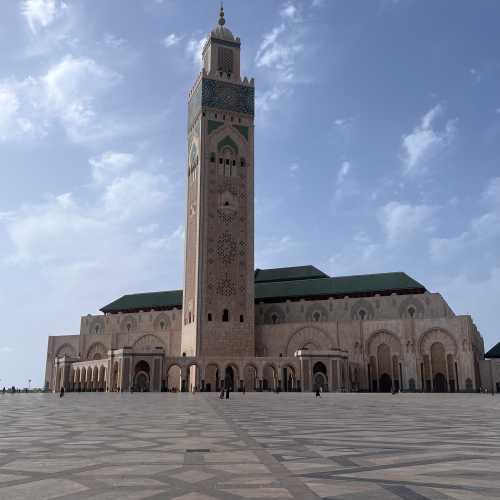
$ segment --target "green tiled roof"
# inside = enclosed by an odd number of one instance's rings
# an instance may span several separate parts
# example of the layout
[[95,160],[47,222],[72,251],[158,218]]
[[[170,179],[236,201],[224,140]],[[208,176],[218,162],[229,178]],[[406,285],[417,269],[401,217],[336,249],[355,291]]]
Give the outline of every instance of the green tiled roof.
[[485,354],[485,358],[500,358],[500,342],[499,342]]
[[383,294],[392,293],[425,293],[425,287],[404,273],[397,272],[395,273],[386,273],[304,280],[278,282],[256,283],[255,296],[255,301],[271,301],[279,298],[284,299],[316,298],[327,297],[362,296],[373,295],[377,293]]
[[182,290],[175,290],[173,291],[169,291],[145,293],[131,294],[125,295],[118,299],[103,307],[101,311],[105,313],[143,310],[160,309],[167,309],[177,307],[182,307],[182,300],[183,294]]
[[[255,271],[255,302],[270,302],[284,300],[312,299],[332,297],[357,296],[369,296],[377,293],[384,294],[397,293],[404,294],[426,292],[425,287],[421,284],[402,272],[360,275],[331,278],[313,266],[301,266],[303,267],[280,268]],[[103,313],[112,313],[143,310],[181,308],[183,294],[182,290],[133,294],[125,295],[102,308]],[[487,354],[497,349],[495,357],[500,357],[500,343]]]
[[328,278],[328,275],[324,273],[315,267],[310,265],[306,266],[290,267],[283,268],[263,269],[255,269],[255,283],[291,281],[299,280],[323,278]]

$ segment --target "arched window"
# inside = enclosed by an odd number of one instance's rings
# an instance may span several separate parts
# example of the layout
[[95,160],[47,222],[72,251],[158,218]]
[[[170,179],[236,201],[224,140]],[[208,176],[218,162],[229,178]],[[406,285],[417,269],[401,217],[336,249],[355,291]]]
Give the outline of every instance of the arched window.
[[242,315],[240,315],[240,323],[243,323],[244,321],[244,316]]
[[279,318],[278,314],[274,313],[271,316],[271,320],[273,324],[278,324],[279,322]]
[[319,311],[315,311],[312,316],[313,321],[315,322],[319,322],[321,318],[321,313]]
[[223,311],[222,320],[224,322],[228,322],[229,320],[229,313],[228,309],[224,309]]
[[363,320],[365,319],[366,315],[366,311],[362,309],[360,309],[358,313],[360,319]]
[[163,320],[161,321],[160,322],[160,329],[163,330],[164,330],[165,326],[165,322]]
[[415,309],[413,306],[410,306],[408,309],[408,313],[411,318],[413,318],[415,315],[416,310]]
[[212,321],[212,314],[210,313],[208,313],[208,320],[209,322]]

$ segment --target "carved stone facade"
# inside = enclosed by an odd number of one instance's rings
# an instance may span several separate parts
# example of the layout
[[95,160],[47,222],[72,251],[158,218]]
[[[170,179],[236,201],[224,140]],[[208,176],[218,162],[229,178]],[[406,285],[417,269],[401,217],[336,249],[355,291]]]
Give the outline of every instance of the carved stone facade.
[[[431,293],[407,276],[372,275],[369,287],[363,276],[343,278],[338,282],[313,267],[266,270],[275,277],[259,285],[254,266],[254,81],[240,78],[240,41],[227,29],[222,11],[218,26],[211,33],[203,49],[203,68],[189,96],[185,272],[184,293],[174,291],[126,296],[103,308],[104,315],[82,317],[79,335],[49,337],[45,380],[48,389],[121,391],[136,390],[217,390],[228,385],[235,390],[322,390],[388,391],[392,390],[453,392],[478,390],[481,384],[483,341],[470,316],[456,316],[439,293]],[[402,280],[403,285],[391,284],[393,279]]]

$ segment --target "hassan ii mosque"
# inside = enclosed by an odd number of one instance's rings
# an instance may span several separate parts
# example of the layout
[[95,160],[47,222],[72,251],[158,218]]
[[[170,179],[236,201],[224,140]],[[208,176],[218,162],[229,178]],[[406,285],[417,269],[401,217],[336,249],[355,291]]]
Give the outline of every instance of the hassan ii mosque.
[[403,272],[332,277],[311,265],[254,270],[254,80],[240,77],[240,41],[226,26],[222,7],[217,25],[209,35],[203,49],[203,66],[189,94],[187,132],[188,152],[186,170],[187,193],[184,289],[125,295],[102,307],[102,314],[82,316],[79,335],[49,336],[44,385],[54,391],[140,391],[216,391],[229,385],[234,391],[311,391],[319,387],[324,391],[389,391],[458,392],[478,390],[485,376],[493,376],[494,367],[500,383],[500,364],[485,366],[483,340],[470,316],[455,314],[440,294],[428,291],[424,286]]

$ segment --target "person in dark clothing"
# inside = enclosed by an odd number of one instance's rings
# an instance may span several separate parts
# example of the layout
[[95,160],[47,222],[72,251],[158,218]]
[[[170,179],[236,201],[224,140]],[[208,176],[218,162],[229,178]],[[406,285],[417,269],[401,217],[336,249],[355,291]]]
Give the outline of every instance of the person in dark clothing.
[[60,392],[60,397],[62,398],[64,395],[65,391],[63,386],[62,385]]
[[318,397],[322,397],[321,396],[320,388],[318,386],[316,389],[316,398]]
[[230,386],[228,385],[226,389],[226,399],[230,399]]

